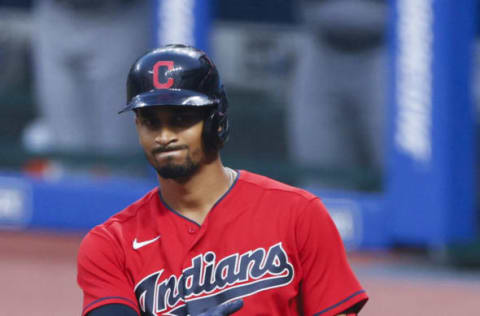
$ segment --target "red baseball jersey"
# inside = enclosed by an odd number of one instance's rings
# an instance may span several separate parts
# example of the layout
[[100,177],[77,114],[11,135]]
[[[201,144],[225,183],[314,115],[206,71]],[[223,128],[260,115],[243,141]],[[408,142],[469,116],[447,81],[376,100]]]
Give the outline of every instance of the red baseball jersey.
[[195,315],[213,306],[242,297],[245,306],[234,315],[299,315],[302,309],[304,315],[335,315],[353,306],[361,307],[368,298],[349,266],[341,239],[335,226],[319,198],[303,190],[242,170],[230,189],[212,208],[201,226],[171,208],[163,201],[159,189],[155,188],[142,198],[89,232],[82,242],[78,257],[78,282],[84,293],[83,315],[100,306],[113,303],[125,304],[136,310],[139,315]]

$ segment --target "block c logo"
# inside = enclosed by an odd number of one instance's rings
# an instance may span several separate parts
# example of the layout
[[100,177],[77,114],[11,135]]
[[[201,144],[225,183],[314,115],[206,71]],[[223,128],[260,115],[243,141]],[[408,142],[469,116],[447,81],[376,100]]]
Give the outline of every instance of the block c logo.
[[[167,67],[167,70],[172,70],[174,67],[174,62],[172,61],[159,61],[154,64],[153,69],[153,84],[156,89],[167,89],[173,86],[174,82],[174,78],[169,78],[164,74],[167,72],[160,72],[159,69],[161,67]],[[160,75],[162,78],[162,80],[159,79]]]

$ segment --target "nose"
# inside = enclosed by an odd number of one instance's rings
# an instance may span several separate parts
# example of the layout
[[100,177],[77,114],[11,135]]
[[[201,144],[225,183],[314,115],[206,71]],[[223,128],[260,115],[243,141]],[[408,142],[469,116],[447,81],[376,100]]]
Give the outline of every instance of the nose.
[[167,146],[176,142],[177,140],[177,136],[174,130],[170,128],[167,124],[166,124],[159,128],[156,132],[155,139],[154,139],[156,143],[162,146]]

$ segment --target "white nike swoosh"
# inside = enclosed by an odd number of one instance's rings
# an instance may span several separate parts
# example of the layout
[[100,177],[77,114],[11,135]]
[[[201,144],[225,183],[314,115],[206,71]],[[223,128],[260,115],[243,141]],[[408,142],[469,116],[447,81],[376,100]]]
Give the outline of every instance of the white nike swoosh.
[[152,239],[140,242],[138,242],[136,238],[133,241],[133,247],[136,251],[137,250],[156,241],[161,237],[159,234],[158,236]]

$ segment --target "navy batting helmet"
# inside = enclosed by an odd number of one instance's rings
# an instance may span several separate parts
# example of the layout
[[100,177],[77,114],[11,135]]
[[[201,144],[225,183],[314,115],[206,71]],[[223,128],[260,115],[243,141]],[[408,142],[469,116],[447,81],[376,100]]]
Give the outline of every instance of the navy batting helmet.
[[225,91],[216,67],[204,52],[190,46],[175,44],[152,50],[137,59],[130,69],[127,81],[127,106],[118,113],[154,106],[199,108],[204,107],[211,108],[211,112],[205,122],[203,134],[206,146],[210,149],[216,149],[221,148],[228,138],[229,126],[227,115],[228,102]]

